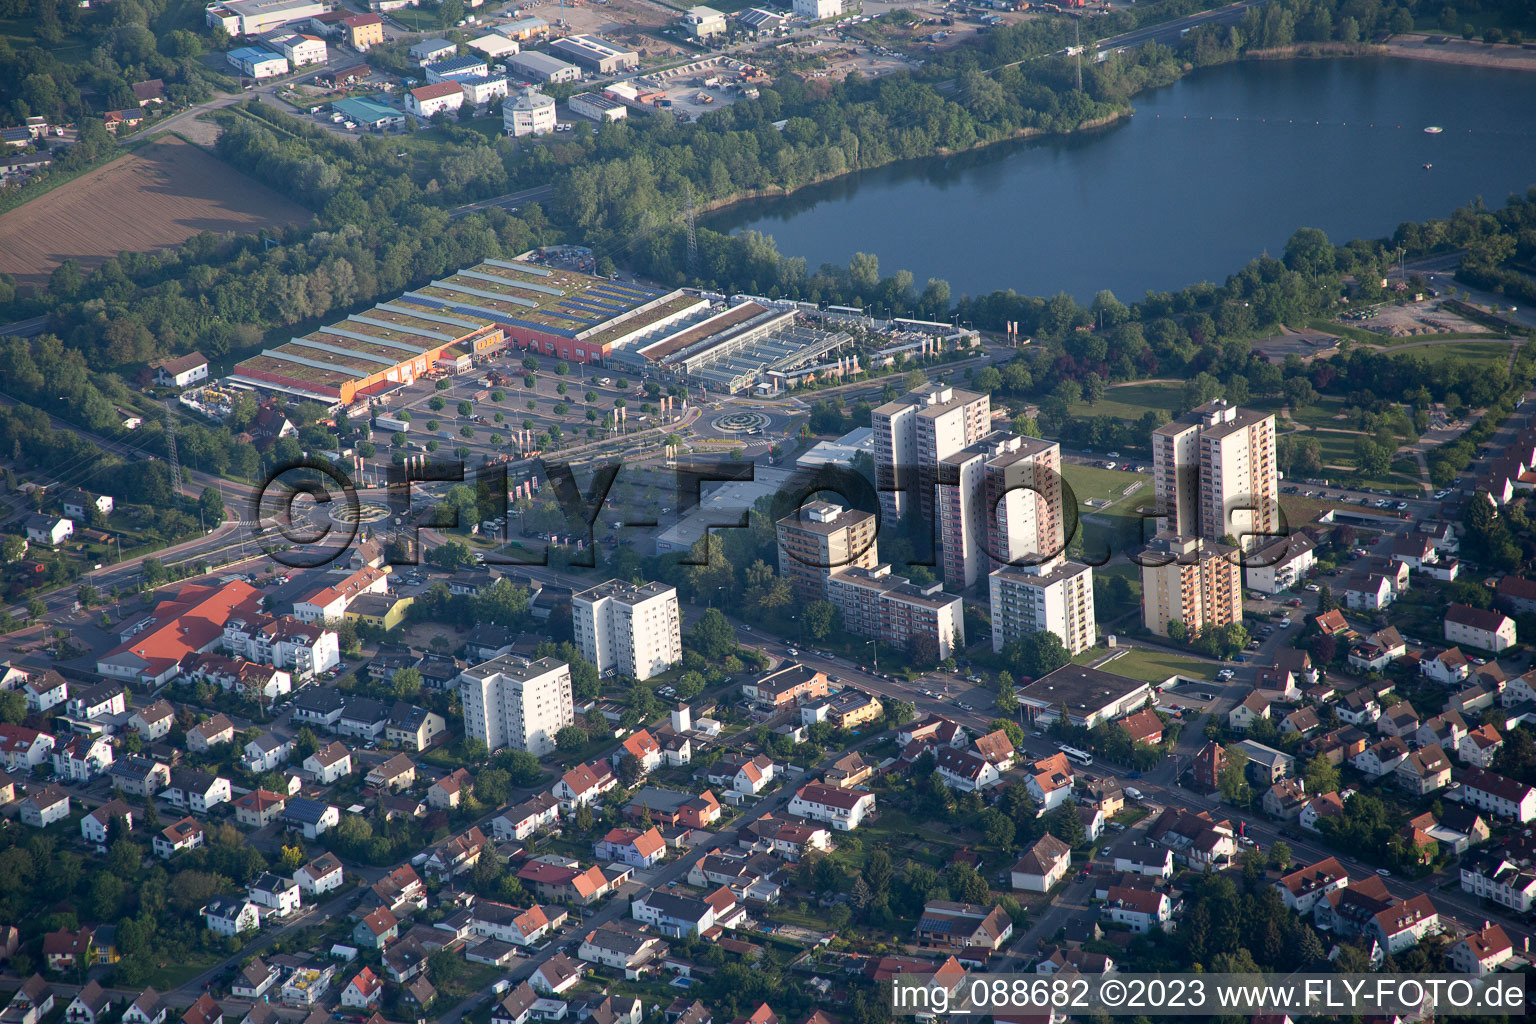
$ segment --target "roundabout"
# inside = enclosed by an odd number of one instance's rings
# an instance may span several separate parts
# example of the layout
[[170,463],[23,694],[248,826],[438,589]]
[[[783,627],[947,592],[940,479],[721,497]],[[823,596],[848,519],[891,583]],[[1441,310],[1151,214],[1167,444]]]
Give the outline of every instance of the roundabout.
[[771,416],[765,413],[753,411],[739,411],[715,417],[709,423],[710,427],[721,434],[732,435],[767,430],[772,424],[773,420]]

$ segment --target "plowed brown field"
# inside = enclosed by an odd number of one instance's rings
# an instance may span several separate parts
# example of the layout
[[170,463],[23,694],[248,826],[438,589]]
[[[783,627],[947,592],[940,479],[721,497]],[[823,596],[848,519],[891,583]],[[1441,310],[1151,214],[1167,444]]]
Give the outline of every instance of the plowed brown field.
[[66,259],[73,259],[89,271],[109,257],[124,251],[144,251],[175,245],[202,231],[243,233],[306,220],[311,212],[179,138],[167,137],[65,184],[0,217],[0,273],[12,274],[20,284],[46,284],[52,271]]

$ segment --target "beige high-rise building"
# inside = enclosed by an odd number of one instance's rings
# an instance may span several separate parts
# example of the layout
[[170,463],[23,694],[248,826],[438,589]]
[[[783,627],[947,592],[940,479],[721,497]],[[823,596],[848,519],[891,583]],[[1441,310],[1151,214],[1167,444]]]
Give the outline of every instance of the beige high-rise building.
[[796,513],[785,517],[776,523],[780,575],[789,580],[801,600],[827,600],[827,578],[835,572],[856,567],[871,569],[879,563],[876,539],[877,517],[873,514],[822,501],[806,504]]
[[1045,631],[1058,635],[1069,654],[1075,655],[1094,646],[1097,638],[1092,569],[1086,565],[1059,557],[1035,566],[1003,566],[990,574],[989,587],[993,650],[1000,653],[1009,642],[1031,633]]
[[1170,621],[1182,622],[1187,636],[1194,637],[1205,631],[1242,620],[1242,597],[1240,556],[1235,548],[1203,538],[1159,532],[1140,556],[1141,563],[1143,625],[1157,636],[1168,636]]
[[1218,540],[1226,535],[1237,539],[1245,551],[1264,546],[1280,527],[1274,415],[1238,408],[1216,399],[1154,430],[1152,439],[1154,482],[1159,514],[1165,518],[1165,529],[1176,534]]
[[1064,550],[1059,444],[1000,430],[944,458],[938,462],[937,515],[943,577],[947,587],[961,591],[977,583],[981,576],[1002,564],[1037,563],[1052,560]]
[[642,680],[665,671],[681,660],[680,617],[677,593],[673,586],[655,582],[638,585],[615,579],[574,595],[572,599],[573,633],[583,657],[603,672],[614,669],[623,674]]
[[894,520],[915,509],[931,523],[935,504],[934,488],[938,475],[938,462],[990,433],[991,412],[989,396],[933,384],[875,408],[872,415],[875,445],[876,488],[880,491],[881,512]]

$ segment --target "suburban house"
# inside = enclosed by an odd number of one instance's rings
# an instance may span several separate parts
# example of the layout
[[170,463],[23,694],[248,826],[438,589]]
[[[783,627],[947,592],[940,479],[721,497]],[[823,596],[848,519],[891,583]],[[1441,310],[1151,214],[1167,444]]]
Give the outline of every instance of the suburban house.
[[613,828],[602,839],[593,843],[593,857],[599,861],[616,861],[638,868],[649,868],[660,862],[665,857],[666,843],[658,829],[654,827],[644,831],[634,828]]
[[352,759],[350,750],[341,741],[333,741],[317,749],[304,760],[302,767],[318,785],[331,785],[352,772]]
[[788,809],[790,814],[826,823],[837,831],[853,831],[875,810],[875,795],[868,790],[850,789],[813,783],[803,786],[791,800]]
[[1467,605],[1453,603],[1448,607],[1444,620],[1445,642],[1490,652],[1498,653],[1516,643],[1516,625],[1513,619],[1503,613],[1489,609],[1479,609]]
[[1103,907],[1110,921],[1128,925],[1134,934],[1144,934],[1167,923],[1171,915],[1171,902],[1167,894],[1159,891],[1122,886],[1111,886]]
[[203,826],[193,817],[184,817],[161,830],[152,840],[154,854],[161,859],[170,859],[180,852],[196,848],[204,844],[205,836]]
[[1512,819],[1523,825],[1536,818],[1536,788],[1487,770],[1469,766],[1457,772],[1455,777],[1462,787],[1457,791],[1463,803],[1479,808],[1497,817]]
[[942,901],[930,901],[924,908],[914,932],[918,944],[955,949],[979,949],[995,952],[1003,948],[1013,933],[1013,922],[1001,906],[986,907],[980,905]]
[[1020,859],[1011,869],[1011,884],[1014,889],[1046,893],[1068,874],[1071,864],[1071,849],[1067,844],[1047,833],[1028,848]]

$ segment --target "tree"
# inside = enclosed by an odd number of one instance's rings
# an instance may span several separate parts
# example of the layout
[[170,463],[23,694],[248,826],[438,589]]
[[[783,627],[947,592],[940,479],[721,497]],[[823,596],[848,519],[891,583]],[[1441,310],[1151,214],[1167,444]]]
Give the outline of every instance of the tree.
[[1173,641],[1181,643],[1186,641],[1188,637],[1188,631],[1184,622],[1179,619],[1170,619],[1166,625],[1167,636]]
[[27,714],[27,706],[25,696],[20,691],[0,691],[0,723],[15,725],[21,725]]
[[483,770],[475,777],[474,794],[477,800],[492,807],[499,807],[507,801],[511,785],[511,776],[509,771],[492,767]]
[[1236,744],[1230,744],[1224,748],[1224,765],[1218,776],[1218,788],[1223,799],[1230,803],[1246,806],[1252,799],[1252,793],[1246,778],[1246,766],[1249,759],[1245,750]]
[[398,700],[408,700],[413,698],[421,691],[422,679],[420,672],[413,667],[403,667],[396,670],[391,678],[390,695]]
[[1016,713],[1018,706],[1016,683],[1012,674],[1006,671],[999,672],[996,682],[997,691],[994,700],[995,705],[998,711],[1006,715],[1012,715]]
[[1336,600],[1332,595],[1330,587],[1325,584],[1320,586],[1317,597],[1318,603],[1319,613],[1323,613],[1336,609],[1338,606]]
[[689,635],[690,645],[708,660],[719,660],[736,649],[737,641],[734,629],[724,615],[719,609],[710,608],[702,615]]
[[1059,637],[1053,633],[1041,630],[1022,636],[1006,645],[1002,653],[1013,671],[1020,675],[1035,679],[1067,664],[1071,659]]
[[204,488],[198,499],[198,507],[205,527],[211,527],[222,523],[226,514],[225,505],[221,493],[215,488],[210,486]]
[[1078,813],[1077,807],[1074,803],[1068,802],[1047,815],[1047,830],[1058,839],[1075,849],[1082,847],[1088,840],[1086,829]]
[[643,766],[639,760],[634,754],[626,752],[619,762],[618,769],[618,776],[621,783],[627,788],[632,788],[645,776]]
[[512,783],[519,787],[527,787],[539,781],[544,774],[537,758],[530,751],[511,751],[505,760],[505,766],[511,777]]
[[801,612],[801,620],[805,627],[808,635],[814,640],[819,641],[831,634],[838,613],[836,607],[826,600],[813,600],[805,605]]
[[1292,851],[1289,845],[1281,840],[1276,840],[1272,845],[1269,852],[1269,861],[1283,872],[1290,865],[1292,858]]
[[562,728],[556,733],[556,741],[557,749],[563,753],[574,753],[582,749],[588,741],[588,734],[579,726],[573,724]]
[[1307,793],[1318,794],[1337,792],[1340,782],[1340,774],[1338,768],[1334,765],[1321,753],[1311,758],[1304,767],[1303,776]]
[[10,563],[18,560],[24,555],[24,539],[15,535],[7,535],[0,539],[0,561]]

